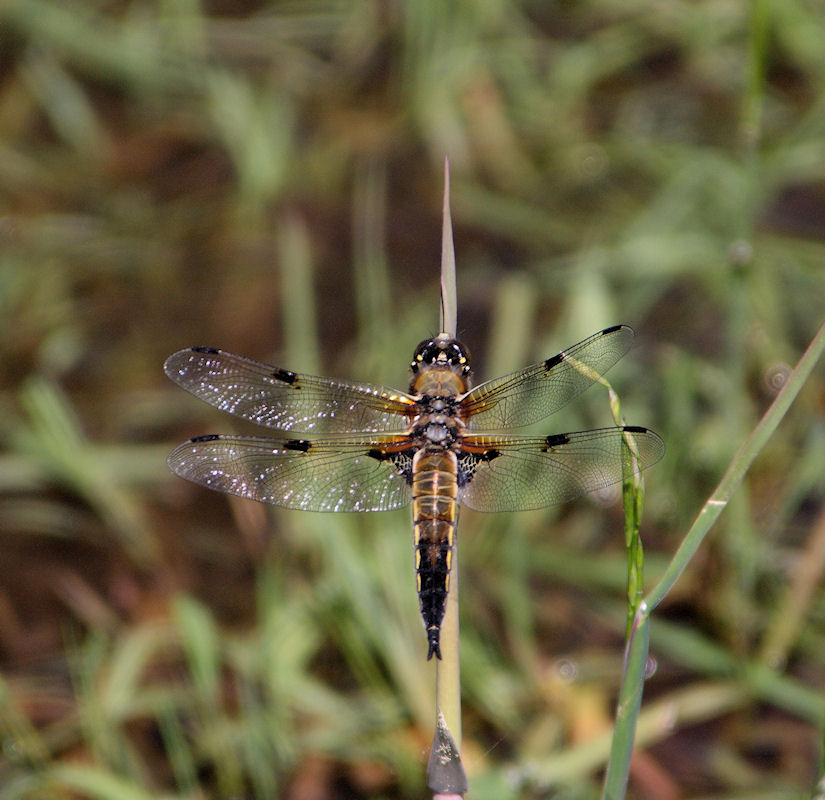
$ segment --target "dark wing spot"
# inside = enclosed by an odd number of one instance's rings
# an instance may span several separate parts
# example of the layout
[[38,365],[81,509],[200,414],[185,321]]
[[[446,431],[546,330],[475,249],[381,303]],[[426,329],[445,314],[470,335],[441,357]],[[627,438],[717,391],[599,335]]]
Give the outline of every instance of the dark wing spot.
[[403,476],[408,485],[412,485],[412,466],[413,450],[389,452],[384,451],[378,448],[374,448],[366,451],[365,455],[379,461],[391,461],[396,470],[399,475]]
[[189,439],[190,443],[197,443],[218,440],[222,438],[220,434],[206,434]]
[[570,439],[569,434],[556,434],[547,436],[545,440],[546,445],[545,450],[569,443]]
[[565,360],[565,356],[562,352],[558,354],[545,360],[544,365],[545,370],[549,371],[553,368],[560,363]]
[[370,450],[366,454],[367,456],[379,461],[383,461],[392,458],[393,454],[388,453],[379,449],[375,448]]
[[618,325],[611,326],[601,331],[602,336],[611,333],[624,327],[624,326],[620,324]]
[[283,445],[284,449],[303,452],[307,452],[312,446],[310,441],[298,439],[287,440]]
[[213,347],[199,346],[194,346],[190,348],[194,352],[206,354],[215,355],[220,353],[219,349]]
[[272,372],[272,377],[285,383],[290,384],[294,384],[297,378],[297,374],[291,371],[280,368]]
[[480,463],[490,462],[502,454],[500,451],[492,448],[482,453],[462,453],[459,459],[459,468],[458,481],[459,487],[465,487],[473,478]]
[[623,426],[622,430],[629,433],[637,433],[641,434],[650,432],[649,429],[639,426]]

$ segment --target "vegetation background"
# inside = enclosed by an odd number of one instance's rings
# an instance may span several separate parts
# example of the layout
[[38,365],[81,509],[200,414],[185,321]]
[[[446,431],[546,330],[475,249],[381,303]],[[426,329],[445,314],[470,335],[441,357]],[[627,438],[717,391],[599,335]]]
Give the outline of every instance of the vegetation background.
[[[208,492],[168,474],[164,455],[187,435],[232,430],[235,423],[177,390],[161,373],[164,357],[186,345],[209,344],[303,371],[406,386],[406,365],[417,342],[437,329],[442,161],[451,157],[461,336],[475,356],[476,375],[487,378],[549,355],[608,325],[624,322],[638,330],[638,345],[610,375],[630,423],[654,427],[668,442],[667,458],[648,474],[644,534],[649,579],[658,575],[732,457],[822,321],[825,293],[825,9],[820,0],[353,2],[5,0],[0,14],[0,798],[292,798],[420,798],[433,721],[433,675],[417,611],[407,513],[330,516],[282,512]],[[628,794],[637,799],[802,797],[818,779],[825,676],[825,433],[823,372],[817,371],[692,564],[653,619],[650,668]],[[542,512],[491,516],[461,514],[464,755],[474,798],[593,798],[599,790],[622,663],[625,558],[620,507],[610,493]],[[604,391],[595,389],[541,427],[549,433],[611,424]]]

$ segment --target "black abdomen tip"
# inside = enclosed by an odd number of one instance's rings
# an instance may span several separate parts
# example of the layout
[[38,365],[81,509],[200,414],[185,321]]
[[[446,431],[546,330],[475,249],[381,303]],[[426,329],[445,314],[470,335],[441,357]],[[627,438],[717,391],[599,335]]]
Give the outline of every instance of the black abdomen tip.
[[440,628],[434,627],[428,629],[427,633],[429,646],[429,652],[428,650],[427,660],[431,660],[434,654],[438,660],[442,660],[440,648]]

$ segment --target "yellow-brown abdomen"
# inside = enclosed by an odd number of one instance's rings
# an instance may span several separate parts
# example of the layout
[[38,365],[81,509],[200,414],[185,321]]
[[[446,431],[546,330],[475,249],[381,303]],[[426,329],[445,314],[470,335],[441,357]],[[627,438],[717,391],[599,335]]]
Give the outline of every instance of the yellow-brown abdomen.
[[440,628],[444,615],[449,582],[458,510],[457,458],[454,452],[447,450],[423,450],[413,456],[412,479],[415,561],[420,608],[427,632],[429,645],[428,660],[434,655],[440,659]]

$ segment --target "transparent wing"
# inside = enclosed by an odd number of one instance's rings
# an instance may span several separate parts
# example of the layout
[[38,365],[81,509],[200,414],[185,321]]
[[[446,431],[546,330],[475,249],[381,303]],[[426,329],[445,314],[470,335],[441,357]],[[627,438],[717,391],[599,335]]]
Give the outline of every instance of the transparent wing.
[[181,477],[215,490],[291,509],[315,511],[381,511],[405,507],[411,500],[410,478],[412,456],[407,437],[381,437],[369,441],[353,438],[331,438],[318,442],[302,439],[283,439],[222,435],[209,435],[195,438],[177,447],[168,458],[169,468]]
[[498,430],[529,425],[554,413],[585,390],[619,360],[630,348],[634,335],[631,328],[622,325],[608,328],[584,340],[553,357],[505,376],[483,383],[466,394],[459,405],[468,416],[470,430]]
[[631,447],[638,471],[646,469],[661,459],[665,451],[664,443],[658,435],[645,428],[629,426],[593,430],[542,437],[466,435],[463,441],[463,450],[459,457],[461,502],[468,507],[482,512],[505,512],[542,508],[562,503],[622,481],[623,443]]
[[363,383],[351,383],[293,372],[217,349],[197,347],[179,351],[168,358],[164,366],[165,373],[176,383],[200,399],[221,410],[260,425],[285,431],[322,433],[367,432],[400,433],[408,427],[405,414],[414,402],[408,395],[385,387]]

